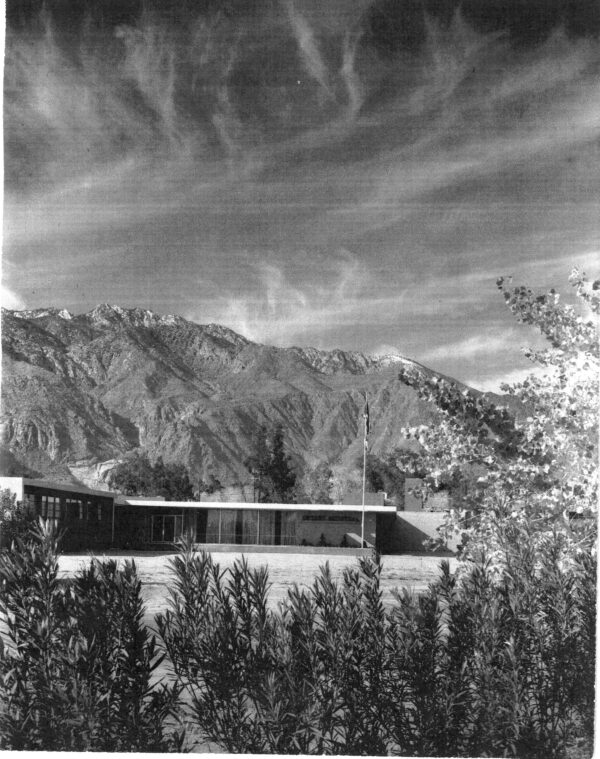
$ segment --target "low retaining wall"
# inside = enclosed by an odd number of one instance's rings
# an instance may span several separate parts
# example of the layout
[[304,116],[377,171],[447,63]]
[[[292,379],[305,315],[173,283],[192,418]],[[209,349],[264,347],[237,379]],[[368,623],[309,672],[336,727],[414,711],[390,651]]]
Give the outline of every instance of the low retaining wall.
[[249,544],[245,545],[235,544],[195,544],[193,548],[197,551],[204,551],[210,553],[231,553],[231,552],[248,554],[251,553],[279,553],[302,554],[315,554],[339,556],[371,556],[373,552],[372,549],[309,546],[291,545],[265,545]]
[[[397,513],[393,528],[391,539],[391,548],[394,553],[432,553],[425,548],[424,543],[427,539],[438,538],[438,528],[443,524],[445,516],[443,512],[404,511]],[[445,553],[450,555],[456,552],[458,539],[452,539],[448,543],[446,552],[442,548],[434,553],[441,555]]]

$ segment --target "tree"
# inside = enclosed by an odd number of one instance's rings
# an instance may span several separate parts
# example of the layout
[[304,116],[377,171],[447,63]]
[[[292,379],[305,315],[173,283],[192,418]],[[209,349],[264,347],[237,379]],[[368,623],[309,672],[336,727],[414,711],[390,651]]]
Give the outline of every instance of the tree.
[[266,427],[261,426],[255,438],[253,454],[244,462],[247,469],[253,476],[259,503],[291,503],[295,502],[297,475],[292,464],[291,457],[285,451],[283,429],[279,424],[270,437]]
[[296,484],[297,476],[293,468],[290,456],[285,452],[283,430],[281,426],[277,426],[272,437],[270,469],[270,474],[273,484],[274,495],[276,502],[283,503],[290,503],[294,501],[294,489]]
[[194,489],[187,470],[183,464],[165,464],[160,456],[152,466],[147,453],[136,451],[127,456],[111,473],[108,485],[126,495],[162,496],[165,500],[186,501],[194,500]]
[[[519,321],[536,326],[552,347],[542,351],[527,350],[525,355],[545,368],[544,376],[531,376],[516,384],[501,387],[513,399],[512,406],[498,404],[479,392],[463,388],[442,378],[422,376],[418,370],[404,369],[398,378],[416,389],[421,398],[434,402],[442,414],[442,421],[434,427],[422,425],[405,431],[408,437],[418,440],[426,485],[433,489],[442,485],[462,496],[460,505],[449,513],[445,533],[461,532],[465,556],[472,558],[484,553],[499,565],[510,561],[513,542],[526,540],[541,548],[551,535],[560,545],[563,559],[595,550],[598,481],[597,426],[599,358],[597,325],[568,305],[562,304],[555,290],[540,295],[525,287],[511,288],[509,280],[499,279],[497,284],[510,310]],[[584,306],[596,316],[600,310],[600,282],[591,283],[576,269],[569,278]]]
[[200,491],[209,494],[213,494],[219,491],[223,490],[223,486],[219,479],[212,474],[210,474],[207,482],[205,483],[201,481],[200,484]]
[[395,499],[399,503],[403,503],[404,496],[405,481],[407,477],[419,477],[423,475],[418,457],[406,451],[398,450],[382,458],[368,452],[366,459],[366,481],[369,488],[376,492],[384,491],[389,498]]
[[133,451],[126,456],[124,460],[117,465],[111,472],[108,481],[111,488],[117,490],[125,495],[153,495],[153,475],[152,466],[146,453],[138,451]]
[[329,464],[323,462],[304,477],[304,493],[307,501],[311,503],[328,504],[333,503],[332,492],[334,484],[334,474]]
[[31,513],[26,504],[16,501],[16,495],[6,488],[5,490],[0,491],[0,546],[6,545],[9,546],[16,537],[25,535],[35,523],[35,515]]

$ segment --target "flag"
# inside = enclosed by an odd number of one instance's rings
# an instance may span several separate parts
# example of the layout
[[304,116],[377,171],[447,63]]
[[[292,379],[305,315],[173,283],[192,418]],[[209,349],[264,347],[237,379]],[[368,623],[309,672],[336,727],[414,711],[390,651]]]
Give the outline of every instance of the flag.
[[365,427],[365,442],[370,430],[370,420],[368,400],[365,396],[365,405],[363,411],[363,416]]

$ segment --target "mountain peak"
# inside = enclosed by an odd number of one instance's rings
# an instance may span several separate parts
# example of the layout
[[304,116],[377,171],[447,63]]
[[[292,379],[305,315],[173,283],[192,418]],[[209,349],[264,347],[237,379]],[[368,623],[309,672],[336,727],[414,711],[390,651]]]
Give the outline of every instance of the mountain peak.
[[[398,368],[408,364],[420,372],[431,371],[390,351],[371,356],[354,351],[258,345],[221,324],[199,324],[174,315],[159,315],[148,309],[123,307],[104,303],[84,314],[73,316],[67,311],[50,308],[11,313],[2,332],[6,370],[3,386],[3,411],[7,420],[5,448],[17,463],[42,473],[54,472],[57,466],[80,472],[82,466],[97,467],[100,463],[121,459],[128,450],[140,448],[154,458],[181,462],[199,477],[217,476],[223,483],[246,482],[249,476],[243,462],[252,454],[255,436],[262,425],[285,427],[287,447],[296,465],[308,471],[322,461],[352,473],[361,448],[361,417],[366,392],[371,409],[373,453],[390,450],[402,440],[402,428],[421,423],[432,415],[432,409],[419,400],[415,390],[398,381]],[[32,330],[29,318],[40,328]]]
[[62,319],[69,320],[73,319],[73,315],[66,309],[59,309],[52,307],[27,310],[20,310],[2,309],[5,311],[12,313],[16,318],[25,319],[37,319],[52,316],[56,316]]
[[179,316],[173,315],[160,315],[148,309],[143,309],[138,307],[126,308],[120,306],[105,303],[97,305],[94,309],[83,315],[95,323],[106,324],[113,324],[118,322],[125,323],[131,326],[137,327],[142,326],[150,327],[160,324],[183,324],[186,320]]

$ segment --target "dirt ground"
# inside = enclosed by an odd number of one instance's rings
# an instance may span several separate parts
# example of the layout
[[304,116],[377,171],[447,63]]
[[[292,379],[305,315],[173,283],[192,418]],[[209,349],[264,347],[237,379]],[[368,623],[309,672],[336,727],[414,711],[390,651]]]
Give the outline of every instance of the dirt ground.
[[[345,567],[354,565],[357,559],[347,556],[336,556],[282,553],[251,553],[246,556],[250,566],[268,565],[271,585],[270,599],[274,607],[284,597],[289,587],[296,583],[300,586],[310,585],[321,566],[328,562],[335,577],[340,577]],[[122,561],[133,558],[136,564],[139,576],[142,581],[143,596],[146,603],[146,620],[151,628],[155,614],[165,610],[170,577],[169,561],[174,553],[137,552],[127,553],[109,551],[101,555]],[[427,555],[389,555],[382,558],[382,586],[384,594],[384,602],[391,603],[393,588],[409,587],[418,592],[425,589],[439,574],[440,557]],[[67,554],[60,557],[60,575],[66,577],[71,576],[90,560],[90,555]],[[241,553],[218,553],[213,557],[223,567],[230,566]],[[456,559],[450,557],[451,568],[456,565]]]

